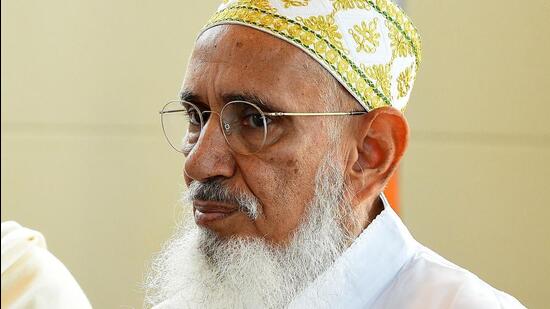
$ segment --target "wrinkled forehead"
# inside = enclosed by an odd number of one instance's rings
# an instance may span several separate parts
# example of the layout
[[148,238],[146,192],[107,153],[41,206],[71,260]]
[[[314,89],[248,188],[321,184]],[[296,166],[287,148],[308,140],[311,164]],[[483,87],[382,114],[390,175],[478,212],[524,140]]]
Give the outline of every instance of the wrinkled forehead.
[[[244,92],[251,93],[261,96],[268,96],[277,101],[294,100],[305,95],[313,97],[319,93],[319,86],[317,82],[323,70],[318,63],[300,49],[271,35],[249,27],[237,25],[219,25],[211,28],[202,33],[196,41],[182,90],[189,91],[205,96],[212,96],[212,90],[220,98],[229,92]],[[279,102],[287,107],[293,107],[287,103]]]

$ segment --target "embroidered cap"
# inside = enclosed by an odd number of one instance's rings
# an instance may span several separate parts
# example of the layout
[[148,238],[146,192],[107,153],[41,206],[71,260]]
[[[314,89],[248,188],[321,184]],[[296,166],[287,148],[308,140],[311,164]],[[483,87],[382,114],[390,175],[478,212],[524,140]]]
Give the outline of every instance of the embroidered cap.
[[249,26],[281,38],[302,49],[328,70],[359,102],[367,111],[384,106],[392,106],[400,110],[404,109],[409,98],[421,58],[421,48],[420,39],[416,29],[402,10],[389,0],[225,0],[208,22],[203,31],[214,26],[224,24],[237,24]]

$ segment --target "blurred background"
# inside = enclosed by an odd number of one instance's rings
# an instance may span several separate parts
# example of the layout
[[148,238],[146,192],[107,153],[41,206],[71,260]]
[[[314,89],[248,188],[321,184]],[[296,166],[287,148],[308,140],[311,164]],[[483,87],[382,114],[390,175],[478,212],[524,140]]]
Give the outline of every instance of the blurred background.
[[[176,203],[184,187],[181,176],[183,159],[165,143],[160,127],[158,111],[166,100],[176,98],[195,36],[217,6],[218,0],[184,1],[131,1],[1,0],[1,220],[13,220],[44,233],[51,251],[69,267],[96,308],[142,308],[141,280],[152,255],[170,235],[180,212]],[[550,197],[548,181],[550,174],[550,76],[550,2],[543,0],[519,1],[508,0],[466,1],[409,0],[404,5],[423,37],[424,60],[406,113],[412,129],[412,140],[399,177],[401,215],[417,239],[450,260],[474,272],[490,284],[513,295],[530,308],[546,308],[550,274]]]

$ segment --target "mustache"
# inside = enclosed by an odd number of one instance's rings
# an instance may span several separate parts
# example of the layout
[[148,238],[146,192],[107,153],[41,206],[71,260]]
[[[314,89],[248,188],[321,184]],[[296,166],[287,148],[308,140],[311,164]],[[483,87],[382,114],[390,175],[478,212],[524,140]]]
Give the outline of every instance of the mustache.
[[204,182],[192,181],[190,184],[187,191],[184,195],[183,201],[190,203],[194,200],[213,201],[233,205],[237,205],[238,210],[244,213],[249,217],[255,221],[262,213],[261,204],[257,198],[250,194],[242,192],[235,192],[223,184],[221,180],[215,179]]

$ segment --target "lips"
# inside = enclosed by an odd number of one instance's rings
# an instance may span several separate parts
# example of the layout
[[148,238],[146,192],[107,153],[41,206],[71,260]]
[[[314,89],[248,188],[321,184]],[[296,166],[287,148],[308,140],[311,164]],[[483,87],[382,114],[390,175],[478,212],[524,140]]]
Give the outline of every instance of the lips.
[[237,211],[237,208],[229,205],[217,202],[207,201],[195,200],[193,201],[194,211],[194,216],[196,224],[204,226],[208,225],[214,222],[222,220],[233,214]]

